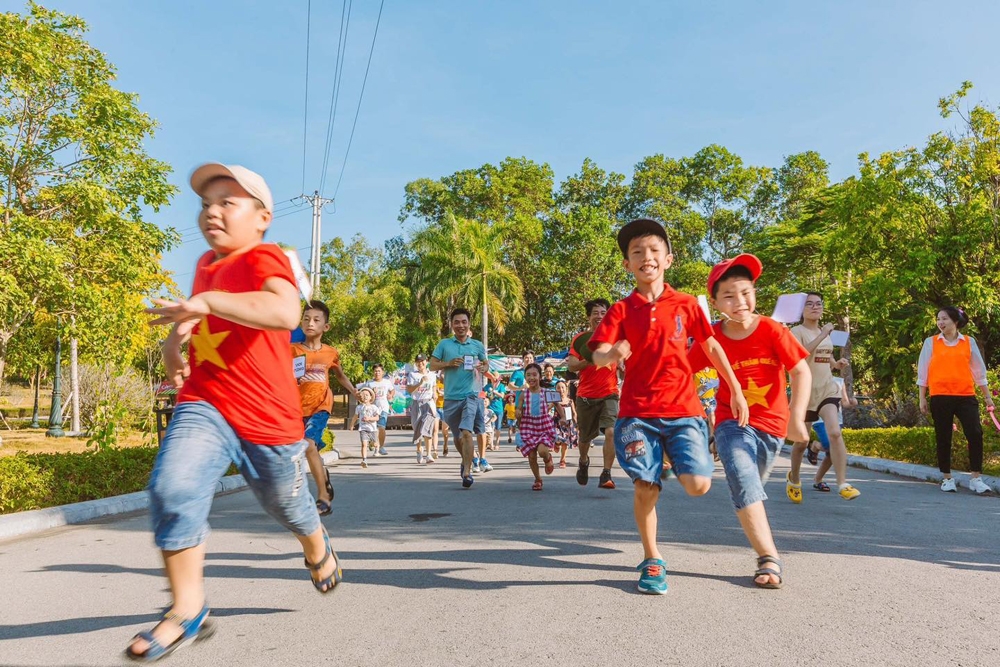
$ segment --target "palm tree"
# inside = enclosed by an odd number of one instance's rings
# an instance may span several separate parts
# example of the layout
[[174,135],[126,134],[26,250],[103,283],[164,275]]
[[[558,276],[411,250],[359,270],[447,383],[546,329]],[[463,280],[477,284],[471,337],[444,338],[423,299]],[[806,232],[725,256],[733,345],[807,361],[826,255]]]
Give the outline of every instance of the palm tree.
[[504,263],[504,251],[501,225],[490,226],[473,220],[455,218],[449,211],[438,223],[432,223],[414,234],[412,246],[418,262],[410,283],[417,302],[429,303],[440,309],[447,310],[459,304],[467,305],[473,312],[482,309],[482,342],[488,349],[488,331],[491,314],[495,329],[501,334],[509,321],[520,316],[524,310],[524,290],[521,280],[513,269]]

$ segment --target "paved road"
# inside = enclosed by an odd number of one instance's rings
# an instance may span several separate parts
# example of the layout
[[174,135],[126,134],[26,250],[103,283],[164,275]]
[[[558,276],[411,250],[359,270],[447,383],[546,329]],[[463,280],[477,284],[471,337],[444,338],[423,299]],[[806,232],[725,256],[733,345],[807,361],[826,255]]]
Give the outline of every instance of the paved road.
[[[801,507],[784,499],[781,463],[769,484],[769,512],[786,565],[786,587],[778,591],[757,590],[749,584],[754,563],[732,511],[721,471],[707,497],[687,498],[675,482],[668,483],[660,504],[660,534],[671,573],[666,597],[643,596],[633,592],[641,554],[633,526],[630,490],[625,483],[612,492],[576,486],[571,467],[547,478],[544,492],[532,492],[527,464],[509,447],[491,458],[497,470],[479,477],[471,491],[461,490],[455,454],[430,467],[417,467],[403,433],[390,435],[390,456],[364,471],[351,459],[334,468],[335,514],[326,521],[345,567],[346,584],[332,596],[321,596],[310,587],[296,542],[263,514],[248,491],[216,499],[207,568],[207,589],[220,632],[208,642],[181,650],[170,662],[185,665],[539,665],[657,664],[668,665],[996,665],[1000,659],[1000,498],[941,493],[932,485],[852,469],[851,478],[864,495],[850,504],[831,494],[808,492]],[[144,514],[62,529],[0,545],[0,665],[114,665],[131,634],[150,626],[168,599]],[[339,441],[356,442],[356,434],[339,433]]]

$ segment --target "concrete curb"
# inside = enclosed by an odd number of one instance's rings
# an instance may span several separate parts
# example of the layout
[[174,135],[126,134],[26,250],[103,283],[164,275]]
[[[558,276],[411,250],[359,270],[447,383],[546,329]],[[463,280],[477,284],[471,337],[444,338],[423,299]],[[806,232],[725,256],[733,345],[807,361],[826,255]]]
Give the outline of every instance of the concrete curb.
[[[873,457],[868,457],[848,454],[848,466],[867,469],[876,472],[887,473],[920,480],[941,483],[945,477],[937,468],[917,464],[901,462]],[[991,488],[994,493],[1000,494],[1000,478],[992,476],[982,475],[981,478],[987,486]],[[953,476],[959,486],[969,489],[970,474],[953,471]],[[787,444],[783,446],[783,451],[790,454],[792,447]]]
[[[0,540],[6,540],[48,530],[54,528],[80,523],[107,516],[145,510],[149,507],[148,491],[142,491],[124,495],[54,507],[0,516]],[[248,486],[242,475],[233,475],[222,478],[218,483],[216,496],[239,490]]]

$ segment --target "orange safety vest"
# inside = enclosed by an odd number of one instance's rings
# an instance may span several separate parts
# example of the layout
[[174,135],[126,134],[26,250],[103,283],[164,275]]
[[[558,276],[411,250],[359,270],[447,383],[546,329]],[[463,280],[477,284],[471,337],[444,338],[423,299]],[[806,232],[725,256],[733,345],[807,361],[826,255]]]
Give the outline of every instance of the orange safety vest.
[[972,350],[969,337],[962,337],[955,346],[948,346],[939,336],[934,336],[933,341],[933,347],[928,372],[928,384],[930,395],[935,396],[947,395],[952,396],[975,396],[975,388],[971,371]]

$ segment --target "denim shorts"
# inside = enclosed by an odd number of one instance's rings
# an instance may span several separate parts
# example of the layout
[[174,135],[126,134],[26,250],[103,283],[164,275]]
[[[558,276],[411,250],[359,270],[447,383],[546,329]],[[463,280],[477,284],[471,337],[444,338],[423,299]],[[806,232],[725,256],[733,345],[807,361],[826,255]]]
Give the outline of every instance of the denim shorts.
[[741,428],[736,420],[726,420],[716,426],[715,435],[717,451],[724,469],[734,507],[738,510],[768,498],[763,488],[771,472],[784,439],[764,432],[749,425]]
[[320,411],[304,419],[305,429],[305,439],[313,442],[317,449],[324,448],[323,435],[327,427],[330,415],[328,411]]
[[380,429],[385,429],[387,426],[387,422],[389,414],[386,410],[380,413],[379,419],[376,426]]
[[615,425],[615,444],[617,459],[622,469],[634,481],[642,481],[662,487],[661,478],[665,456],[671,464],[676,475],[690,475],[711,478],[714,468],[713,459],[708,448],[708,427],[705,419],[698,417],[678,418],[619,418]]
[[485,407],[482,400],[476,395],[471,395],[464,399],[445,399],[443,410],[445,421],[453,433],[458,434],[462,429],[476,434],[485,434]]
[[155,461],[149,484],[150,507],[155,543],[160,549],[172,551],[196,546],[204,542],[209,533],[208,516],[219,482],[231,463],[236,465],[265,511],[294,533],[307,536],[321,527],[319,516],[304,477],[305,440],[281,446],[256,445],[240,438],[216,408],[206,402],[184,402],[176,407]]

